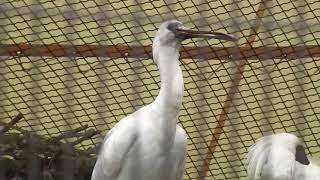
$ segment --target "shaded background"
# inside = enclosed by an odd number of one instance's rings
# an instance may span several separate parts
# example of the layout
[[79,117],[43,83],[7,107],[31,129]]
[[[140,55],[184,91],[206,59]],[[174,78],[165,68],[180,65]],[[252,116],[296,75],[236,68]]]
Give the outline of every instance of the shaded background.
[[[75,148],[85,150],[97,147],[107,132],[120,119],[154,100],[159,91],[159,73],[150,55],[150,47],[158,26],[164,21],[170,19],[178,19],[188,27],[229,33],[239,37],[238,46],[227,42],[220,42],[216,40],[191,40],[184,42],[183,54],[181,62],[185,84],[185,91],[182,108],[180,112],[179,123],[188,133],[188,157],[184,179],[222,179],[247,179],[244,157],[249,147],[261,136],[275,132],[293,132],[305,140],[308,154],[316,158],[320,155],[319,140],[320,136],[319,69],[319,32],[320,1],[311,0],[305,1],[274,0],[264,1],[209,1],[203,0],[187,1],[138,1],[134,0],[118,1],[91,0],[81,1],[26,1],[0,1],[0,122],[8,122],[19,113],[23,115],[22,119],[9,130],[8,135],[22,131],[35,132],[42,137],[49,139],[58,136],[64,132],[87,125],[92,129],[102,131],[96,135],[77,144]],[[70,141],[75,141],[80,137],[72,137]]]

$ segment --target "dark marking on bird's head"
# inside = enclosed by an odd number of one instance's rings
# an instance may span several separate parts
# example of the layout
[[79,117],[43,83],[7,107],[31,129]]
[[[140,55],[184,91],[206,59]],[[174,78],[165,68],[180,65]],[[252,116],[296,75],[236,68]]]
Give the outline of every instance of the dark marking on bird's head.
[[236,42],[238,39],[231,35],[226,34],[221,32],[205,31],[193,30],[186,27],[180,22],[176,20],[170,20],[161,24],[158,31],[156,36],[157,42],[161,44],[162,45],[172,45],[176,46],[178,42],[180,44],[183,40],[193,38],[203,38],[212,39],[210,38],[216,39]]
[[296,148],[295,160],[300,163],[304,165],[309,165],[310,163],[310,162],[307,157],[303,146],[301,145],[297,145]]
[[156,63],[157,63],[157,58],[159,54],[159,53],[166,54],[172,54],[170,55],[175,56],[179,55],[179,48],[181,44],[182,41],[187,39],[194,38],[204,38],[211,39],[209,38],[231,41],[237,41],[237,40],[234,36],[226,34],[220,32],[204,31],[192,30],[186,27],[180,22],[176,20],[170,20],[162,23],[159,28],[156,34],[153,44],[153,56]]
[[181,36],[179,36],[179,34],[177,31],[178,28],[182,28],[184,27],[182,23],[176,20],[170,20],[161,24],[157,32],[155,41],[160,45],[170,47],[176,47],[185,39]]

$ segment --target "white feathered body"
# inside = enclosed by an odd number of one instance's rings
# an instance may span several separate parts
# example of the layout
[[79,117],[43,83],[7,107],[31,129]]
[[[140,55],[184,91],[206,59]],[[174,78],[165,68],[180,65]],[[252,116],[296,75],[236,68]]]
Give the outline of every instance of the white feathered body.
[[316,165],[314,161],[310,161],[310,165],[304,165],[296,161],[296,149],[297,145],[302,145],[302,142],[299,138],[292,134],[284,133],[280,133],[274,135],[266,136],[259,139],[254,145],[250,147],[247,155],[248,165],[248,175],[251,180],[257,180],[261,175],[261,180],[320,180],[320,169],[318,165]]
[[224,35],[221,33],[214,33],[208,36],[208,33],[187,30],[180,21],[170,20],[161,24],[156,34],[153,44],[153,57],[158,66],[160,73],[161,87],[158,95],[154,102],[142,108],[136,112],[124,118],[111,129],[106,136],[93,171],[92,180],[181,180],[184,174],[187,142],[187,137],[185,131],[177,125],[178,116],[182,102],[184,89],[183,76],[182,71],[179,65],[179,48],[183,40],[192,37],[201,37],[201,33],[203,38],[204,37],[236,40],[232,36]]
[[[186,141],[187,137],[185,131],[173,121],[174,126],[167,124],[161,124],[164,122],[170,123],[163,120],[164,116],[157,116],[159,109],[155,110],[153,104],[151,104],[126,117],[118,123],[109,131],[101,148],[99,157],[96,163],[92,176],[92,180],[176,180],[181,180],[184,173],[186,150]],[[164,126],[171,127],[167,132],[163,132]]]
[[320,169],[319,162],[316,160],[311,159],[310,162],[310,164],[308,166],[300,164],[298,161],[296,164],[296,169],[301,169],[297,171],[296,171],[295,175],[294,180],[320,180]]

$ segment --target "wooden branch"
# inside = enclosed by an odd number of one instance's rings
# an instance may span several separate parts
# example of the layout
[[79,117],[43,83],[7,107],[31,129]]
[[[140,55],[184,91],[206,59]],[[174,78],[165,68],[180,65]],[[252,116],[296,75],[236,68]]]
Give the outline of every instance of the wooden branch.
[[82,137],[75,141],[71,143],[73,146],[74,146],[80,143],[85,140],[87,140],[96,135],[100,133],[101,131],[99,130],[89,129]]
[[14,126],[17,122],[23,118],[23,115],[20,113],[15,117],[8,123],[4,125],[3,126],[3,127],[0,131],[0,133],[4,133],[6,132]]
[[55,143],[63,139],[74,137],[78,135],[77,133],[88,128],[88,127],[87,123],[86,125],[80,127],[67,131],[66,131],[60,135],[53,138],[51,140],[52,143]]
[[[91,45],[87,44],[79,45],[55,44],[0,44],[0,56],[15,56],[19,57],[38,56],[63,57],[109,57],[114,59],[119,58],[152,58],[152,45],[142,46],[138,46],[134,45],[130,46],[120,45]],[[320,57],[320,45],[299,45],[283,47],[254,47],[247,45],[243,47],[228,47],[230,48],[222,47],[213,47],[209,46],[199,47],[184,46],[181,50],[181,58],[184,59],[213,60],[219,59],[220,60],[258,60],[281,59],[296,59],[312,57]],[[233,52],[239,52],[235,58]],[[252,44],[249,37],[248,44]]]
[[[59,141],[53,144],[51,140],[39,135],[35,134],[31,132],[27,135],[22,135],[21,133],[17,133],[3,134],[1,138],[0,151],[0,164],[7,164],[0,170],[7,175],[7,179],[12,178],[12,175],[18,174],[23,176],[23,177],[27,175],[28,164],[28,159],[30,159],[30,153],[40,161],[41,165],[42,173],[46,173],[46,177],[48,172],[56,178],[53,179],[58,179],[63,171],[61,164],[63,158],[68,157],[70,161],[74,161],[75,168],[74,175],[74,179],[78,179],[82,177],[90,177],[94,165],[97,157],[91,155],[92,151],[92,148],[85,150],[75,148],[74,145],[93,136],[100,131],[95,131],[93,128],[87,131],[86,136],[80,138],[77,142],[71,143],[66,143]],[[35,139],[39,139],[35,141],[38,148],[35,152],[33,148],[31,148],[29,153],[26,153],[25,148],[31,146],[29,140],[33,140]]]
[[[95,152],[93,146],[85,150],[74,147],[75,145],[80,143],[85,140],[89,139],[100,132],[93,129],[89,129],[83,133],[79,132],[88,128],[88,124],[66,132],[52,139],[40,135],[35,132],[22,129],[15,125],[18,121],[22,119],[23,115],[20,113],[8,123],[0,122],[2,128],[0,131],[0,163],[2,175],[1,178],[7,179],[18,178],[25,179],[30,176],[30,172],[35,177],[42,176],[42,179],[46,179],[50,180],[55,179],[62,179],[65,168],[63,160],[73,165],[74,171],[70,172],[70,177],[77,179],[90,179],[92,170],[97,158],[91,154]],[[64,138],[76,137],[80,137],[72,143],[59,141]],[[11,129],[18,130],[18,133],[14,132],[4,133]],[[36,162],[36,166],[31,165]],[[33,166],[33,170],[29,168]]]
[[[220,137],[223,132],[223,128],[228,117],[228,115],[230,108],[231,108],[234,97],[238,89],[240,81],[242,77],[247,61],[246,59],[242,59],[237,67],[235,75],[233,77],[236,79],[232,79],[232,83],[228,93],[227,94],[227,99],[226,99],[221,112],[218,120],[217,125],[214,130],[213,137],[208,148],[207,154],[205,159],[202,165],[199,176],[199,180],[204,180],[209,169],[209,166],[212,159]],[[266,8],[266,4],[268,0],[261,0],[257,13],[255,22],[257,23],[251,28],[250,33],[247,44],[246,44],[244,48],[249,49],[253,44],[258,33],[258,30],[260,26],[262,17]]]

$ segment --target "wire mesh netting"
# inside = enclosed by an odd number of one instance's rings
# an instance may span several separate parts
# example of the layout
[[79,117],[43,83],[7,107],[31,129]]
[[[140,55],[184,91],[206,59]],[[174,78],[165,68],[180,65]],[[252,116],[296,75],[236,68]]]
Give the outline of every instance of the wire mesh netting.
[[[247,179],[244,158],[250,146],[262,135],[274,132],[292,132],[305,139],[308,154],[316,157],[320,155],[319,143],[320,135],[320,113],[319,94],[320,90],[319,71],[320,61],[317,53],[319,31],[320,1],[252,1],[203,1],[137,1],[133,0],[119,1],[88,0],[84,1],[23,1],[0,1],[0,37],[1,41],[0,72],[0,122],[6,123],[21,112],[23,118],[10,129],[7,134],[25,134],[31,132],[47,139],[56,138],[74,129],[89,129],[78,136],[71,136],[63,141],[72,142],[78,150],[88,150],[96,148],[108,131],[122,118],[154,100],[159,91],[159,72],[150,55],[151,44],[158,26],[167,19],[178,19],[190,28],[227,32],[240,38],[237,47],[230,43],[213,40],[189,40],[185,42],[181,62],[185,85],[183,104],[179,117],[179,123],[188,133],[188,150],[186,170],[184,179],[200,179],[203,175],[210,179]],[[4,156],[5,147],[0,147],[2,159],[15,159],[19,155]],[[28,161],[29,165],[33,165],[37,162]],[[89,153],[94,157],[96,153]]]

